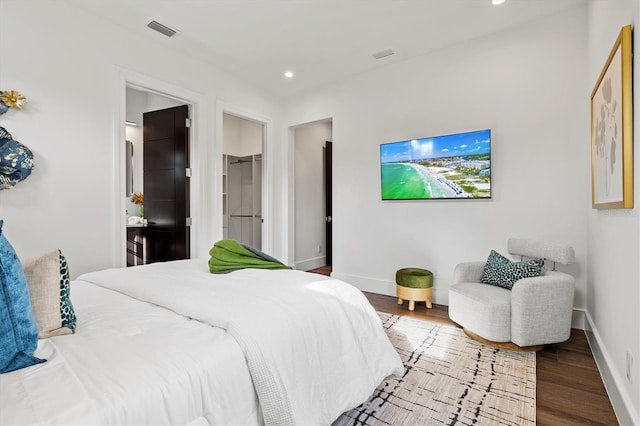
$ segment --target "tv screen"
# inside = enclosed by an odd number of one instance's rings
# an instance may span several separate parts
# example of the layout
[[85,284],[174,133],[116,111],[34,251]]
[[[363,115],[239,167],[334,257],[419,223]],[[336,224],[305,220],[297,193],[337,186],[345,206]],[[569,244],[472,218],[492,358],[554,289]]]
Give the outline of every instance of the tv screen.
[[452,199],[491,198],[491,130],[487,129],[469,132],[380,144],[381,184],[382,200]]

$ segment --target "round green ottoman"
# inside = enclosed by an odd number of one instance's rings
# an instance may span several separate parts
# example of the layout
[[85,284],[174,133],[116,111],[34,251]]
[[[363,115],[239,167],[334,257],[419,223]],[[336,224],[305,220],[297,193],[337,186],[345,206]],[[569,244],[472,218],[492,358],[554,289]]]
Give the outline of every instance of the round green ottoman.
[[398,304],[402,304],[405,300],[409,300],[409,310],[414,311],[416,301],[425,301],[427,308],[432,308],[431,300],[432,296],[433,278],[433,273],[429,270],[418,268],[404,268],[396,271],[396,287],[398,300]]

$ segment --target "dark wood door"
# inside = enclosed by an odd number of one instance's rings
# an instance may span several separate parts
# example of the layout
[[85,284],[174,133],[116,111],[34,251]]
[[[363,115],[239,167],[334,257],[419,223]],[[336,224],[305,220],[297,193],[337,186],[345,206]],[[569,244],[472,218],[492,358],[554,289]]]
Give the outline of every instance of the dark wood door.
[[187,219],[190,215],[189,207],[190,203],[189,178],[186,176],[189,165],[189,133],[186,122],[188,117],[188,105],[143,113],[143,137],[144,145],[143,156],[144,214],[149,226],[145,229],[146,263],[190,258],[190,228],[187,224]]
[[325,233],[325,242],[326,266],[332,266],[332,142],[326,141],[324,150],[324,167],[325,189],[325,222],[326,226]]

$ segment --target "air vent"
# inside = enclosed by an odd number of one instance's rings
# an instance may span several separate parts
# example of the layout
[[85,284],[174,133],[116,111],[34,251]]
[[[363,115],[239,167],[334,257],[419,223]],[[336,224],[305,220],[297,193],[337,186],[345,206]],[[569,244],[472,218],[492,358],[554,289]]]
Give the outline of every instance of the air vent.
[[154,20],[146,25],[150,28],[168,37],[170,37],[174,36],[177,32],[177,31]]
[[376,59],[380,59],[389,56],[393,55],[396,53],[391,49],[387,49],[373,54],[372,56]]

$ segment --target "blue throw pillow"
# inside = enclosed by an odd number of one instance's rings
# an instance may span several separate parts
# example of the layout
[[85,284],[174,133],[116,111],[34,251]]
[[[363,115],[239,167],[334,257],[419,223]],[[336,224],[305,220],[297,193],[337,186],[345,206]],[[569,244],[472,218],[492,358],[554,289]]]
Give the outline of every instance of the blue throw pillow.
[[5,373],[46,361],[32,356],[37,347],[38,337],[38,332],[34,316],[32,311],[27,283],[21,264],[14,250],[2,232],[3,221],[0,219],[0,373]]
[[486,262],[481,281],[483,283],[497,286],[511,290],[514,284],[520,279],[541,276],[544,263],[544,259],[536,259],[520,262],[513,262],[500,254],[492,250]]

